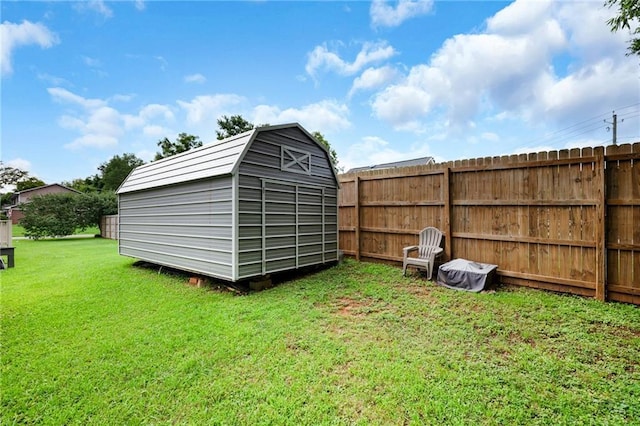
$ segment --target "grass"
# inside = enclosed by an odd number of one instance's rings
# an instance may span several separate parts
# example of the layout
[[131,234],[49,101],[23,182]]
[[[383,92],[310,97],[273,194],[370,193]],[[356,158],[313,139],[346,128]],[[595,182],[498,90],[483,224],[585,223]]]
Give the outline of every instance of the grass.
[[2,423],[85,424],[400,424],[631,424],[640,420],[640,308],[524,289],[501,288],[492,293],[470,294],[437,287],[417,277],[403,279],[398,268],[352,261],[248,296],[187,286],[185,278],[133,266],[133,260],[116,255],[116,242],[99,239],[16,241],[16,268],[2,272],[2,336],[1,383]]
[[[84,230],[76,230],[75,235],[82,235],[80,234],[93,235],[100,234],[100,231],[98,227],[91,227]],[[12,233],[13,237],[24,237],[25,231],[23,227],[20,225],[13,224],[12,227]]]

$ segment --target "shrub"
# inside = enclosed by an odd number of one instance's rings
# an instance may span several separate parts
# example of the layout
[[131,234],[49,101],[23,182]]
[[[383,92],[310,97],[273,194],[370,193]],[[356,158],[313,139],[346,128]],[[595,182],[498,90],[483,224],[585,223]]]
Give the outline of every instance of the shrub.
[[21,223],[25,230],[25,236],[36,239],[46,237],[59,237],[73,234],[78,229],[83,230],[92,226],[99,226],[101,216],[117,213],[117,200],[114,192],[107,193],[79,194],[51,194],[35,197],[29,202],[21,206],[24,216]]

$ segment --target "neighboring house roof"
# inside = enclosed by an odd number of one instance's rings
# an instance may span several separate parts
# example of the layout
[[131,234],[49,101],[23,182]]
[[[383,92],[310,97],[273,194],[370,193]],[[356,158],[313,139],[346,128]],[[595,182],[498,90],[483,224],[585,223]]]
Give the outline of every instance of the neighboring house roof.
[[376,170],[392,168],[413,166],[433,164],[435,161],[433,157],[427,156],[429,157],[423,157],[407,160],[395,162],[353,168],[347,171],[347,173],[350,173],[371,170]]
[[28,192],[37,191],[52,187],[59,187],[72,192],[81,193],[81,192],[63,185],[56,183],[52,183],[54,184],[50,184],[37,187],[28,189],[21,191],[16,192],[12,195],[22,195],[28,193]]
[[71,192],[80,194],[81,192],[74,189],[60,184],[54,183],[24,190],[13,193],[10,201],[12,205],[7,207],[15,207],[23,203],[29,202],[33,196],[38,196],[41,191],[43,195],[47,194],[60,193],[67,193]]
[[[253,141],[261,133],[286,128],[297,127],[328,154],[326,147],[319,143],[301,126],[297,123],[258,127],[246,132],[218,141],[169,157],[139,166],[133,170],[117,191],[120,194],[207,178],[226,175],[234,174],[242,159]],[[337,182],[337,177],[334,169],[334,176]]]

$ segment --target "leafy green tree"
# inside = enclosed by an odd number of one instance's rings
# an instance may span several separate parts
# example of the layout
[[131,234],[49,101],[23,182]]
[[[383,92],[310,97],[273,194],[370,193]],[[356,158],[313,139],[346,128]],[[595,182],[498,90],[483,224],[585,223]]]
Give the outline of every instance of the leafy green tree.
[[114,191],[117,190],[122,183],[133,169],[145,163],[133,154],[129,153],[126,153],[121,155],[116,155],[109,160],[98,167],[102,184],[101,189]]
[[115,192],[109,191],[104,193],[74,194],[67,193],[59,194],[49,194],[35,197],[21,206],[24,216],[21,223],[25,230],[25,236],[37,239],[45,237],[56,237],[70,235],[77,230],[82,230],[94,226],[100,226],[101,216],[117,213],[117,198]]
[[17,182],[28,176],[28,172],[20,169],[5,165],[1,160],[0,163],[0,189],[5,187],[5,186],[18,184]]
[[616,32],[623,29],[627,29],[630,34],[637,35],[630,40],[627,55],[636,54],[640,55],[640,31],[640,0],[606,0],[605,5],[611,8],[617,5],[618,11],[617,16],[608,20],[607,23],[613,32]]
[[255,127],[253,123],[249,122],[240,115],[233,115],[230,117],[224,115],[216,121],[217,123],[220,129],[221,130],[216,130],[217,139],[220,140],[243,133],[247,131],[251,130]]
[[100,176],[96,174],[97,175],[90,176],[86,178],[77,178],[70,181],[62,182],[63,185],[76,190],[83,193],[91,193],[100,192],[102,188],[102,181]]
[[180,133],[174,143],[167,138],[161,139],[157,144],[161,151],[156,153],[154,160],[159,160],[168,157],[199,147],[203,145],[198,136],[191,135],[184,133]]
[[101,217],[105,215],[112,215],[118,213],[118,205],[116,193],[112,191],[106,191],[99,193],[80,194],[76,197],[76,203],[74,208],[77,221],[76,224],[76,229],[85,229],[94,226],[100,227],[101,223]]
[[321,144],[326,148],[329,154],[332,165],[338,170],[338,163],[337,152],[331,146],[322,133],[318,131],[314,131],[311,135]]
[[53,237],[64,236],[73,234],[77,226],[77,220],[75,212],[75,207],[77,195],[75,194],[63,193],[65,194],[49,194],[32,198],[30,202],[22,205],[21,208],[24,215],[20,222],[25,230],[25,236],[37,239],[44,237]]
[[29,177],[21,180],[16,183],[16,190],[18,191],[22,191],[46,185],[46,183],[40,179],[39,179],[35,177]]

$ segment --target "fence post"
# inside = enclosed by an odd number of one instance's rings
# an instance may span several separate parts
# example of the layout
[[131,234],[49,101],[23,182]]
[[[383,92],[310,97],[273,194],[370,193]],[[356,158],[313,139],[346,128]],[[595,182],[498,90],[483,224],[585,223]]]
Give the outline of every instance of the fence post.
[[451,217],[451,193],[450,184],[451,168],[447,166],[444,171],[444,180],[443,191],[444,201],[444,221],[445,243],[445,252],[446,260],[452,260],[452,240]]
[[360,246],[361,248],[360,239],[360,177],[356,175],[355,180],[355,242],[356,260],[360,262]]
[[595,299],[602,301],[606,301],[606,264],[607,260],[606,247],[606,212],[607,208],[606,203],[606,174],[605,162],[604,147],[595,147],[594,152],[596,158],[595,165],[595,181],[597,188],[596,222],[595,226],[596,248],[596,268]]

